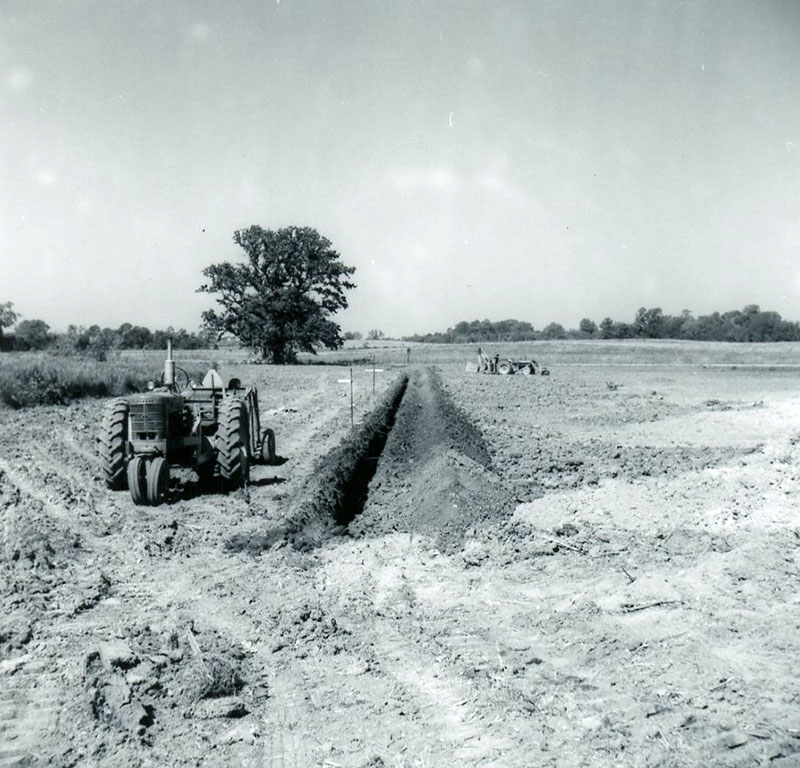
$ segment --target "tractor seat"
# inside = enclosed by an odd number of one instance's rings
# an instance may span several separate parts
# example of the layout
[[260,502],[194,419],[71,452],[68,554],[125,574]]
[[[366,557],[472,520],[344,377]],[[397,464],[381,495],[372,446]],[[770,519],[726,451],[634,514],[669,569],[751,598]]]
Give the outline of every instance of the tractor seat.
[[241,382],[239,378],[234,377],[229,380],[227,387],[228,390],[237,390],[242,388]]
[[202,388],[211,389],[223,389],[223,380],[219,373],[215,369],[210,369],[205,376],[202,382]]

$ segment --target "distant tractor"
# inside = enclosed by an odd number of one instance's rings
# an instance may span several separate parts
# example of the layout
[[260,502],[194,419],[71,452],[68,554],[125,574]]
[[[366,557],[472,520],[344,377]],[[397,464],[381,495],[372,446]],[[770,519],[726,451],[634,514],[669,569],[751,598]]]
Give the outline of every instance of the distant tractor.
[[521,360],[514,360],[509,358],[501,359],[497,354],[492,357],[487,356],[479,346],[477,363],[467,363],[467,372],[509,375],[519,372],[525,375],[534,375],[538,373],[543,376],[549,376],[549,370],[541,366],[533,359]]
[[[270,429],[261,430],[256,387],[243,387],[238,379],[231,379],[226,387],[216,370],[209,370],[200,387],[190,382],[188,374],[174,364],[170,340],[161,385],[143,393],[115,399],[106,405],[98,438],[102,470],[107,487],[113,490],[129,489],[134,505],[158,505],[164,501],[169,481],[171,465],[193,467],[204,485],[216,476],[231,489],[248,483],[250,465],[254,462],[273,463],[276,457],[274,432]],[[175,381],[176,371],[185,376],[185,389],[179,392]]]

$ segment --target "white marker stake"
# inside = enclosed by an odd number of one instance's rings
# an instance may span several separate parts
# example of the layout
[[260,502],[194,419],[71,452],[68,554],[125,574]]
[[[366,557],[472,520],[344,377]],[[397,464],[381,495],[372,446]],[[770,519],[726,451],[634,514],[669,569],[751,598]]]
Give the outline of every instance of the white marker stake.
[[351,429],[354,425],[354,415],[353,392],[353,371],[351,365],[350,370],[350,405],[351,425]]

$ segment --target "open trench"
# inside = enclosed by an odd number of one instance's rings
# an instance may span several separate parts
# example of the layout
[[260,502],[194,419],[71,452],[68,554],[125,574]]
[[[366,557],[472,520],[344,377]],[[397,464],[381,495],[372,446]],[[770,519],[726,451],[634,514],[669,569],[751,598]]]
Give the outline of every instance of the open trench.
[[388,438],[394,426],[397,412],[407,391],[408,377],[403,375],[398,385],[393,388],[388,397],[372,414],[362,429],[362,435],[356,441],[358,449],[353,457],[354,464],[347,473],[337,502],[331,510],[331,516],[338,524],[347,526],[362,512],[368,499],[370,483],[376,472]]
[[319,544],[326,535],[344,526],[352,536],[380,535],[398,530],[433,533],[441,550],[458,549],[468,528],[511,513],[514,499],[491,470],[491,458],[480,432],[443,389],[436,371],[426,368],[402,375],[359,427],[321,461],[296,506],[286,533],[300,549]]

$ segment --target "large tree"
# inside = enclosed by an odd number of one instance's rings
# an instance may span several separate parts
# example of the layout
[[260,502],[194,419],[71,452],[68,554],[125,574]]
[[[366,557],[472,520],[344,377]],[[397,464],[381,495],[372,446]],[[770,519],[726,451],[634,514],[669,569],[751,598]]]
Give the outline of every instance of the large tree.
[[243,248],[247,256],[246,262],[234,264],[227,262],[213,264],[202,271],[208,280],[198,291],[218,294],[219,312],[212,309],[203,313],[204,326],[220,335],[228,333],[250,347],[260,350],[263,357],[274,363],[284,363],[294,360],[298,351],[314,352],[317,344],[336,349],[343,343],[339,326],[328,318],[336,312],[349,306],[344,291],[356,287],[349,278],[356,270],[344,264],[327,239],[310,227],[290,227],[273,231],[256,226],[234,232],[234,242]]

